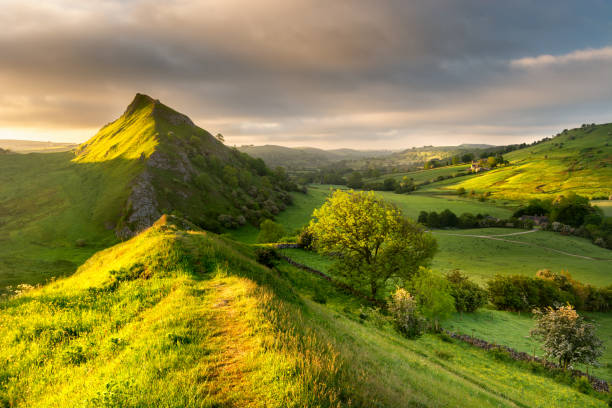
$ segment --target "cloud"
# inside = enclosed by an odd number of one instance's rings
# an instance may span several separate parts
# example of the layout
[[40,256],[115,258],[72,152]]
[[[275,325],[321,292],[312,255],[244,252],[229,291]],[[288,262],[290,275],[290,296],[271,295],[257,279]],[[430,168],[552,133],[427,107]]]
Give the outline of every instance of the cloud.
[[544,68],[552,65],[556,65],[576,63],[599,63],[603,61],[612,61],[612,46],[595,49],[578,50],[562,55],[555,56],[546,54],[535,57],[527,57],[513,60],[509,63],[512,67],[527,68]]
[[588,6],[570,1],[517,1],[505,3],[474,0],[382,0],[374,3],[368,0],[262,0],[255,2],[244,0],[108,0],[96,2],[5,0],[0,11],[0,51],[0,129],[43,128],[58,130],[98,128],[120,114],[136,92],[148,93],[186,114],[213,133],[222,132],[229,143],[281,143],[291,145],[349,146],[398,148],[440,140],[444,145],[488,139],[496,144],[544,137],[570,125],[607,120],[612,107],[612,85],[609,80],[612,5],[606,1],[588,0]]

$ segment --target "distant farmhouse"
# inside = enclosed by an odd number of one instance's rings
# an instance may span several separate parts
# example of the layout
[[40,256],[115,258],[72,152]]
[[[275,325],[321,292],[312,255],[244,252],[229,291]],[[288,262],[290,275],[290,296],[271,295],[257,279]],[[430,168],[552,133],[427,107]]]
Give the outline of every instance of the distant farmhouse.
[[472,161],[471,168],[470,166],[470,171],[473,173],[478,173],[478,172],[490,170],[490,168],[482,166],[480,162],[476,161]]

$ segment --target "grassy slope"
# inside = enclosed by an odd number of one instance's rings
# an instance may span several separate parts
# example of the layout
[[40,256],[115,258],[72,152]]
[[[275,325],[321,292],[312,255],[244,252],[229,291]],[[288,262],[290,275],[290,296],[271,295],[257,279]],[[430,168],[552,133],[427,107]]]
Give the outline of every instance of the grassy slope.
[[[604,406],[603,402],[541,377],[489,358],[485,352],[461,344],[447,343],[429,334],[416,342],[403,339],[388,328],[381,330],[360,322],[351,309],[357,307],[356,301],[336,292],[327,282],[282,264],[277,274],[251,261],[250,249],[204,232],[183,231],[166,224],[157,226],[129,241],[96,254],[71,277],[0,303],[0,400],[3,405],[37,407],[64,406],[151,406],[184,407],[240,406],[261,407],[320,406],[406,406],[552,407],[557,406]],[[142,262],[145,273],[114,284],[109,270],[130,266]],[[314,290],[323,291],[330,300],[324,307],[307,299]]]
[[463,163],[459,165],[442,167],[438,168],[408,172],[403,172],[388,174],[376,178],[366,179],[365,182],[381,182],[388,178],[392,178],[400,182],[404,176],[414,179],[415,185],[427,181],[435,180],[437,177],[442,176],[446,177],[467,169],[471,166]]
[[515,199],[523,199],[546,196],[555,196],[570,191],[587,196],[609,196],[612,192],[612,124],[603,124],[592,128],[571,130],[546,142],[506,154],[505,159],[510,161],[510,165],[467,179],[458,179],[456,183],[444,188],[453,190],[459,187],[479,192],[491,191],[494,196]]
[[[127,183],[133,173],[133,168],[128,162],[118,159],[108,163],[75,163],[73,152],[39,154],[13,154],[0,156],[0,257],[0,291],[7,285],[13,285],[23,282],[32,284],[41,282],[50,277],[74,272],[77,266],[98,250],[116,242],[113,232],[108,229],[120,215],[121,205],[127,198]],[[76,247],[76,240],[85,240],[85,247]]]
[[[542,356],[543,352],[529,337],[529,331],[535,326],[530,314],[522,314],[486,309],[482,309],[474,313],[456,314],[451,319],[445,323],[445,327],[451,330],[475,336],[499,344],[510,346],[518,350],[532,354],[535,346],[536,355]],[[598,336],[604,341],[605,349],[604,354],[600,360],[601,367],[588,369],[595,375],[608,381],[612,381],[612,313],[585,313],[585,315],[594,320],[597,325]]]

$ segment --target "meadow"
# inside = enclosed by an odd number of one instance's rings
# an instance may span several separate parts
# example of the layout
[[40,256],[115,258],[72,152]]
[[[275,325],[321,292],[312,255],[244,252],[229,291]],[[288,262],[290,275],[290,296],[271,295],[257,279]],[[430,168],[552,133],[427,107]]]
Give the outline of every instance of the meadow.
[[[509,346],[517,350],[536,355],[543,356],[543,352],[537,343],[529,337],[529,332],[534,326],[534,322],[530,314],[521,314],[484,308],[472,313],[456,314],[444,323],[444,327],[450,330],[474,336],[492,342]],[[590,373],[608,381],[612,381],[612,315],[608,313],[595,313],[583,312],[582,314],[597,324],[597,334],[604,342],[605,349],[604,354],[600,360],[601,366],[588,368]],[[581,364],[579,369],[586,370]]]
[[117,160],[108,165],[101,163],[74,163],[74,153],[70,152],[52,153],[11,154],[0,156],[0,292],[8,285],[16,285],[20,283],[37,284],[50,278],[70,274],[92,254],[117,242],[111,227],[120,216],[121,204],[127,199],[127,184],[134,168],[129,161]]
[[[240,406],[259,407],[338,406],[417,407],[457,406],[508,407],[606,406],[601,396],[583,394],[569,386],[521,368],[512,363],[492,358],[486,351],[428,334],[417,340],[406,340],[387,325],[377,327],[373,321],[360,319],[361,302],[336,290],[329,282],[282,263],[273,271],[254,262],[251,248],[203,231],[182,231],[169,217],[135,238],[95,254],[74,275],[0,303],[0,405],[38,407],[69,406],[132,407],[152,406],[185,407]],[[318,303],[311,300],[317,292]]]
[[453,176],[459,172],[463,172],[470,168],[470,164],[460,164],[458,165],[441,167],[437,168],[407,172],[401,172],[388,174],[378,177],[364,180],[366,183],[373,182],[382,182],[386,179],[391,178],[399,182],[405,177],[412,178],[415,184],[418,184],[434,180],[438,177],[442,176],[443,177]]
[[569,130],[547,141],[508,153],[503,156],[510,164],[471,177],[446,180],[425,187],[430,191],[454,191],[458,188],[463,188],[468,191],[474,190],[478,193],[491,192],[493,198],[520,200],[546,196],[553,197],[570,191],[589,197],[608,197],[612,192],[610,184],[612,177],[612,124],[603,124]]

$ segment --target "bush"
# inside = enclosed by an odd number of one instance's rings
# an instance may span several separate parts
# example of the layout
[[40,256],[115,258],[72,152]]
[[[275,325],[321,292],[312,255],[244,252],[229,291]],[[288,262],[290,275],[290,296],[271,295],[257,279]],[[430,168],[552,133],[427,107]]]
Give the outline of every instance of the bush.
[[300,232],[297,239],[297,242],[302,248],[307,249],[311,249],[314,239],[313,235],[307,228],[303,228]]
[[574,387],[580,392],[585,394],[589,394],[593,389],[593,388],[589,380],[586,376],[577,377],[574,383]]
[[260,232],[257,237],[257,241],[260,243],[265,243],[276,242],[285,235],[284,228],[279,224],[269,219],[263,221],[260,225]]
[[455,301],[455,307],[458,312],[473,312],[487,303],[488,297],[487,291],[483,289],[477,284],[469,280],[468,276],[461,274],[460,270],[455,270],[445,276],[450,283],[451,289],[451,294]]
[[393,320],[394,325],[397,330],[409,338],[414,338],[420,336],[422,333],[424,328],[425,322],[422,316],[418,312],[416,299],[412,296],[404,288],[398,288],[388,303],[388,308]]
[[255,256],[257,262],[268,267],[273,267],[277,262],[280,258],[277,251],[273,248],[267,247],[260,247],[255,250]]

